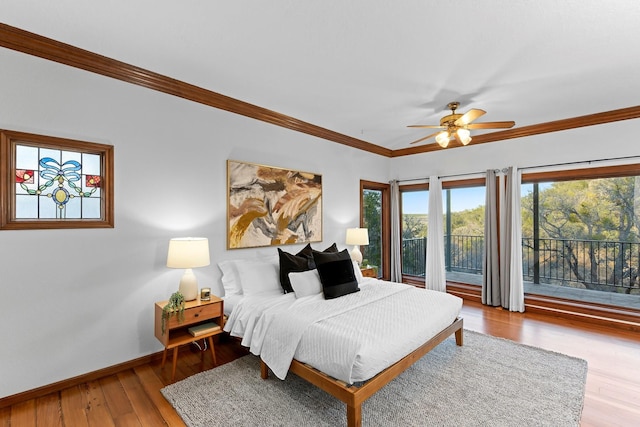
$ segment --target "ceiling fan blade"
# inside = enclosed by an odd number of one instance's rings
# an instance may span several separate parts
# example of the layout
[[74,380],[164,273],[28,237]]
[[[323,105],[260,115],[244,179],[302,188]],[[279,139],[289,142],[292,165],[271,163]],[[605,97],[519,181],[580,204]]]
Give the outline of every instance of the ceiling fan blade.
[[433,137],[439,133],[440,132],[436,132],[436,133],[431,134],[427,136],[414,141],[409,144],[414,144],[425,140],[430,138]]
[[406,127],[413,128],[423,128],[440,129],[445,129],[446,127],[447,126],[435,125],[409,125]]
[[453,123],[457,126],[462,126],[467,125],[478,118],[487,113],[486,111],[479,109],[471,109],[460,117]]
[[456,141],[461,145],[465,145],[467,144],[463,144],[463,143],[459,135],[458,136],[458,132],[454,132],[453,135]]
[[467,129],[481,129],[504,128],[510,128],[515,125],[515,121],[503,121],[499,122],[494,122],[476,123],[467,125]]

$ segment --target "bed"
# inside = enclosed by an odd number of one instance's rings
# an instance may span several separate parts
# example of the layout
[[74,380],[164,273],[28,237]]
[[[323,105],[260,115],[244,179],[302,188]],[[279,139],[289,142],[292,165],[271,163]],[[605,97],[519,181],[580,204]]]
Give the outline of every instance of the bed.
[[321,267],[304,271],[289,272],[292,292],[285,293],[280,282],[280,264],[276,258],[234,261],[222,267],[226,296],[233,304],[224,328],[231,336],[239,337],[242,344],[261,359],[261,377],[267,379],[270,370],[277,378],[284,379],[290,371],[319,387],[345,403],[347,407],[347,425],[353,426],[361,425],[361,405],[368,398],[445,339],[454,334],[458,345],[463,345],[463,321],[459,317],[462,302],[460,298],[447,294],[361,276],[358,268],[351,268],[358,289],[326,300],[320,275]]

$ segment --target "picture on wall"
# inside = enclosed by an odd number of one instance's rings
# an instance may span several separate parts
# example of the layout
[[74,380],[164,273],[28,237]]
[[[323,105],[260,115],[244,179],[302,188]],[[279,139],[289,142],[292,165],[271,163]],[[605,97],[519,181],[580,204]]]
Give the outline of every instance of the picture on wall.
[[227,160],[228,187],[227,228],[227,248],[232,249],[316,242],[322,241],[322,176],[318,174],[231,160]]

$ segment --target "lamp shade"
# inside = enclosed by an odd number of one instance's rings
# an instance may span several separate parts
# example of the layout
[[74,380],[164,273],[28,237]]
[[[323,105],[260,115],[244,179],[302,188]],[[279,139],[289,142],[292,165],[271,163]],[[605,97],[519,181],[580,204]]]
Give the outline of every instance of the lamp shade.
[[461,128],[456,131],[460,140],[463,145],[467,145],[471,141],[470,132],[468,129]]
[[209,247],[207,238],[195,237],[185,237],[183,238],[174,238],[170,240],[169,245],[167,259],[167,267],[174,268],[193,268],[202,267],[210,265]]
[[346,232],[346,245],[368,245],[369,243],[368,228],[349,228]]
[[442,147],[445,148],[448,146],[449,142],[450,134],[446,131],[442,131],[437,134],[435,139],[438,144]]

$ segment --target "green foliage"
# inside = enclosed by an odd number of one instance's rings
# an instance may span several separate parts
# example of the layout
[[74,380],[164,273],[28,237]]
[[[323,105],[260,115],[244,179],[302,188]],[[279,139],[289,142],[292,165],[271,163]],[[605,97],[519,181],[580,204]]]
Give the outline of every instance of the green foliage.
[[[485,210],[484,206],[479,206],[473,209],[468,209],[463,211],[451,213],[452,235],[461,235],[484,236],[484,220]],[[410,239],[423,238],[427,237],[428,229],[428,215],[422,214],[403,214],[402,235],[404,240]],[[444,222],[446,225],[446,212]]]
[[423,238],[427,237],[428,221],[428,216],[424,214],[403,214],[402,235],[403,239]]
[[178,321],[180,322],[184,320],[185,300],[183,295],[179,292],[174,292],[170,297],[167,303],[162,310],[162,319],[161,324],[162,334],[164,335],[166,328],[166,323],[172,315],[178,316]]
[[[566,239],[635,242],[639,242],[638,222],[639,218],[635,208],[639,198],[635,195],[638,178],[633,177],[600,179],[559,182],[554,183],[539,193],[539,206],[540,238]],[[522,198],[523,218],[523,236],[531,237],[533,233],[533,194],[529,193]]]
[[[629,244],[640,242],[638,229],[640,198],[636,195],[640,182],[640,177],[623,177],[560,182],[553,183],[539,192],[538,218],[539,222],[539,238],[546,257],[540,261],[552,275],[561,272],[560,279],[562,285],[576,286],[594,290],[632,293],[638,286],[637,254]],[[523,219],[523,237],[534,237],[533,220],[533,192],[522,197]],[[555,246],[557,241],[562,245]]]
[[363,195],[363,211],[364,227],[368,228],[369,240],[370,244],[363,248],[363,255],[367,260],[375,265],[381,265],[382,257],[382,250],[381,246],[382,240],[382,192],[374,190],[364,190]]

